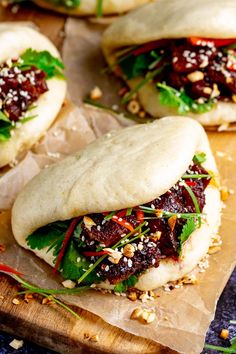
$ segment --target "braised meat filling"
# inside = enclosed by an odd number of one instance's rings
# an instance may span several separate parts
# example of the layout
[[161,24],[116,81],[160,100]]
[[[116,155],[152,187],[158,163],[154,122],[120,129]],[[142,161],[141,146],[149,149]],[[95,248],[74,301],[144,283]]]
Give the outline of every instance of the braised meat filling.
[[[148,43],[131,49],[126,51],[117,52],[117,72],[127,79],[131,79],[137,77],[150,75],[151,79],[156,83],[164,86],[157,86],[158,90],[166,93],[166,102],[173,106],[175,101],[170,99],[170,94],[174,94],[181,99],[189,106],[190,110],[199,113],[212,109],[212,105],[204,106],[202,105],[209,102],[213,104],[219,100],[236,102],[236,39],[225,40],[188,38],[189,39],[161,40]],[[171,88],[178,90],[172,92]],[[195,102],[195,107],[191,107]],[[194,102],[188,102],[193,99]]]
[[38,99],[40,95],[48,91],[48,87],[46,81],[46,73],[43,71],[36,68],[35,66],[27,67],[27,69],[22,70],[16,65],[17,61],[7,61],[0,66],[0,108],[4,113],[12,122],[16,122],[24,118],[25,113],[33,104]]
[[[97,273],[102,279],[108,279],[110,283],[115,284],[126,279],[131,275],[147,269],[151,267],[158,267],[160,259],[168,257],[172,257],[178,260],[179,250],[179,236],[187,220],[180,217],[174,217],[177,215],[195,213],[196,211],[193,201],[189,193],[180,181],[163,195],[144,205],[148,209],[169,211],[167,217],[158,217],[153,213],[143,211],[140,213],[139,207],[128,210],[119,211],[115,215],[121,223],[114,221],[114,216],[107,220],[106,218],[110,214],[90,214],[89,219],[82,223],[82,230],[80,238],[84,243],[83,254],[93,262],[97,260],[95,253],[98,248],[107,250],[110,257],[105,258],[100,267]],[[204,191],[210,181],[210,177],[203,178],[190,178],[185,180],[185,183],[190,186],[197,200],[201,212],[205,204],[205,196]],[[111,247],[121,240],[130,232],[131,228],[126,228],[129,224],[134,229],[145,221],[144,229],[151,229],[148,233],[128,244],[124,241],[123,245],[112,252]],[[186,173],[190,174],[208,175],[204,168],[197,164],[191,165]],[[131,235],[128,240],[132,239],[135,235]],[[124,226],[124,221],[128,224]]]

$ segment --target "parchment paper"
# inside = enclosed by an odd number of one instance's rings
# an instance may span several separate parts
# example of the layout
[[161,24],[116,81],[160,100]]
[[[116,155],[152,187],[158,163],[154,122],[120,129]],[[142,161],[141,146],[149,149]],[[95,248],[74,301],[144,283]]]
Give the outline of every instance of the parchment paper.
[[[232,195],[229,199],[223,213],[223,223],[220,231],[223,241],[222,249],[220,253],[210,256],[210,266],[204,273],[198,274],[198,285],[191,285],[168,292],[159,289],[160,297],[153,302],[145,303],[133,302],[123,297],[91,291],[87,294],[79,296],[67,296],[63,298],[68,302],[74,304],[96,314],[111,324],[136,335],[151,339],[183,354],[196,354],[201,352],[206,331],[214,315],[216,303],[235,265],[236,243],[232,240],[236,231],[235,216],[236,195]],[[51,163],[80,148],[108,130],[121,128],[125,124],[132,124],[118,116],[90,107],[75,108],[69,104],[65,108],[55,125],[38,145],[24,157],[22,161],[13,169],[7,172],[0,180],[0,204],[2,209],[9,207],[18,191],[22,188],[23,184],[47,164]],[[95,84],[101,87],[109,104],[115,104],[118,100],[114,87],[108,78],[99,76],[100,63],[102,63],[101,54],[97,47],[102,29],[93,24],[87,24],[80,20],[69,20],[66,27],[67,37],[64,48],[64,58],[68,67],[67,74],[71,90],[71,97],[78,102]],[[24,274],[26,279],[40,286],[52,288],[59,287],[61,279],[54,277],[50,267],[31,253],[20,248],[15,242],[12,235],[10,225],[10,211],[0,213],[0,244],[6,245],[6,251],[0,254],[0,261],[16,268]],[[230,157],[236,149],[236,140],[233,134],[225,133],[218,135],[212,133],[210,137],[214,153],[219,150],[218,163],[223,183],[230,188],[236,189],[236,159]],[[140,306],[156,308],[157,320],[147,326],[129,319],[133,308]],[[85,58],[93,56],[91,52],[98,54],[93,65]]]

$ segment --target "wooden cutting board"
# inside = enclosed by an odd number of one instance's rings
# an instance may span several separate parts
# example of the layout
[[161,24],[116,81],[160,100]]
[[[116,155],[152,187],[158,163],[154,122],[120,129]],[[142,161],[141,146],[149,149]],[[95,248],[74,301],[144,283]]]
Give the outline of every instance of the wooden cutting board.
[[[0,300],[0,329],[20,337],[25,338],[38,344],[62,353],[76,354],[83,353],[109,353],[120,354],[126,353],[139,354],[143,353],[147,354],[160,353],[166,354],[174,352],[151,341],[136,337],[106,323],[98,317],[86,311],[77,308],[73,309],[82,317],[81,322],[75,319],[65,311],[57,306],[42,305],[34,299],[27,304],[23,301],[19,306],[12,304],[12,300],[17,292],[16,284],[10,279],[4,276],[0,276],[0,295],[4,297]],[[47,35],[57,46],[60,49],[63,42],[63,30],[66,17],[41,10],[32,5],[25,5],[20,7],[19,11],[15,13],[7,9],[0,8],[0,21],[29,21],[33,22],[40,28],[41,32]],[[99,338],[97,343],[85,338],[87,334],[91,336],[98,334]]]

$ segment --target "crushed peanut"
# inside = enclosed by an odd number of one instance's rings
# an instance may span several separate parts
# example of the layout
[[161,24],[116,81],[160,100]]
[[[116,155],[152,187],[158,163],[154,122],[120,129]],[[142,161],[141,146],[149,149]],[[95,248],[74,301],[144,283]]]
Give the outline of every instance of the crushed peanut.
[[177,217],[178,216],[175,215],[171,216],[168,220],[168,224],[172,232],[174,230],[177,218]]
[[210,247],[208,251],[208,255],[209,253],[211,255],[216,253],[220,251],[221,249],[221,247],[219,246],[212,246],[214,247]]
[[51,301],[50,297],[46,297],[48,298],[43,298],[41,304],[46,305],[50,305],[52,303],[52,299]]
[[101,89],[97,86],[96,86],[91,90],[90,94],[90,98],[93,100],[97,100],[101,98],[103,94],[102,93]]
[[68,280],[63,281],[62,284],[65,288],[72,289],[76,286],[76,283],[68,279]]
[[125,244],[123,251],[123,255],[128,258],[132,258],[134,255],[135,249],[133,245],[129,244],[127,244],[126,246]]
[[84,224],[86,228],[90,231],[91,231],[92,226],[96,226],[96,224],[90,217],[86,216],[84,216],[83,219]]
[[24,341],[22,340],[13,339],[9,344],[9,347],[10,345],[13,349],[17,350],[23,347],[24,343]]
[[225,339],[225,340],[229,338],[229,330],[225,329],[222,329],[219,335],[220,338]]
[[203,93],[211,95],[212,93],[212,88],[208,87],[204,87],[203,92]]
[[98,334],[94,335],[92,335],[89,339],[89,341],[94,342],[98,342],[99,338]]
[[148,324],[154,321],[156,317],[156,314],[154,310],[152,309],[143,309],[139,307],[134,309],[130,317],[130,319],[137,320],[142,323],[144,324]]
[[120,260],[122,257],[122,253],[119,251],[114,250],[111,248],[104,248],[103,250],[108,252],[110,256],[108,258],[109,261],[114,264],[118,264]]
[[223,186],[220,188],[221,198],[222,201],[226,201],[228,199],[229,195],[229,191],[227,187],[225,186]]
[[131,113],[133,114],[137,114],[140,110],[140,105],[138,101],[133,99],[133,100],[130,101],[127,106],[127,110]]
[[196,82],[202,80],[203,80],[204,76],[203,72],[199,71],[195,71],[187,75],[187,78],[192,82]]
[[128,299],[132,301],[136,301],[137,299],[137,293],[135,292],[130,292],[127,296]]
[[15,305],[19,305],[21,303],[19,299],[15,298],[12,300],[12,303]]

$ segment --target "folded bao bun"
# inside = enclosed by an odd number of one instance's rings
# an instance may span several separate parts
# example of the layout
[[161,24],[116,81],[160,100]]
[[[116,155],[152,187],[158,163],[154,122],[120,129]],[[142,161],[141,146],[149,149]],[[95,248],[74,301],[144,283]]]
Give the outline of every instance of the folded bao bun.
[[[130,46],[143,44],[162,39],[176,39],[194,37],[222,39],[236,38],[236,29],[235,25],[236,17],[236,1],[232,0],[171,0],[160,0],[149,4],[121,18],[110,26],[104,33],[102,45],[105,56],[111,66],[115,60],[115,52],[125,46]],[[186,114],[192,117],[204,125],[218,125],[236,121],[236,104],[232,102],[225,102],[219,101],[211,111],[202,114],[190,113]],[[178,114],[176,109],[166,106],[160,104],[158,92],[153,84],[151,83],[144,86],[138,93],[139,101],[148,113],[155,117]],[[138,78],[128,81],[128,85],[132,89],[142,80]]]
[[[81,5],[70,8],[64,6],[53,4],[52,1],[44,0],[33,0],[36,4],[42,7],[64,13],[77,16],[81,16],[96,15],[98,0],[81,0]],[[102,9],[102,14],[106,15],[118,13],[123,13],[147,3],[153,0],[103,0]]]
[[[117,210],[144,204],[163,194],[171,188],[185,172],[190,164],[195,153],[200,151],[205,153],[207,158],[203,168],[210,170],[217,176],[218,174],[214,159],[204,130],[198,123],[189,118],[166,117],[147,125],[138,125],[107,134],[89,145],[83,150],[44,170],[29,182],[16,199],[12,212],[12,223],[13,233],[17,242],[26,249],[30,249],[26,242],[26,237],[39,228],[55,221],[71,219],[71,218],[92,213]],[[210,244],[212,235],[216,233],[220,223],[220,211],[221,207],[219,189],[213,184],[209,184],[205,191],[206,203],[203,211],[206,215],[206,221],[202,221],[202,226],[194,231],[184,244],[181,259],[177,262],[171,259],[161,260],[159,268],[151,268],[140,276],[136,287],[142,290],[150,290],[162,285],[169,281],[176,280],[192,270],[207,252]],[[43,259],[53,267],[53,252],[46,249],[32,251],[39,257]],[[106,283],[101,285],[107,287]]]
[[[34,109],[33,114],[37,116],[29,121],[14,129],[14,133],[8,141],[0,141],[0,167],[6,165],[15,159],[20,151],[31,147],[43,134],[50,126],[55,119],[64,101],[66,90],[66,84],[65,80],[54,77],[47,81],[48,91],[41,95],[38,100],[33,104],[37,105]],[[30,48],[34,50],[41,51],[45,50],[49,52],[54,56],[60,58],[59,53],[55,47],[47,38],[30,27],[11,23],[7,24],[2,23],[0,26],[0,43],[1,47],[0,60],[0,64],[10,59],[17,59],[26,50]]]

